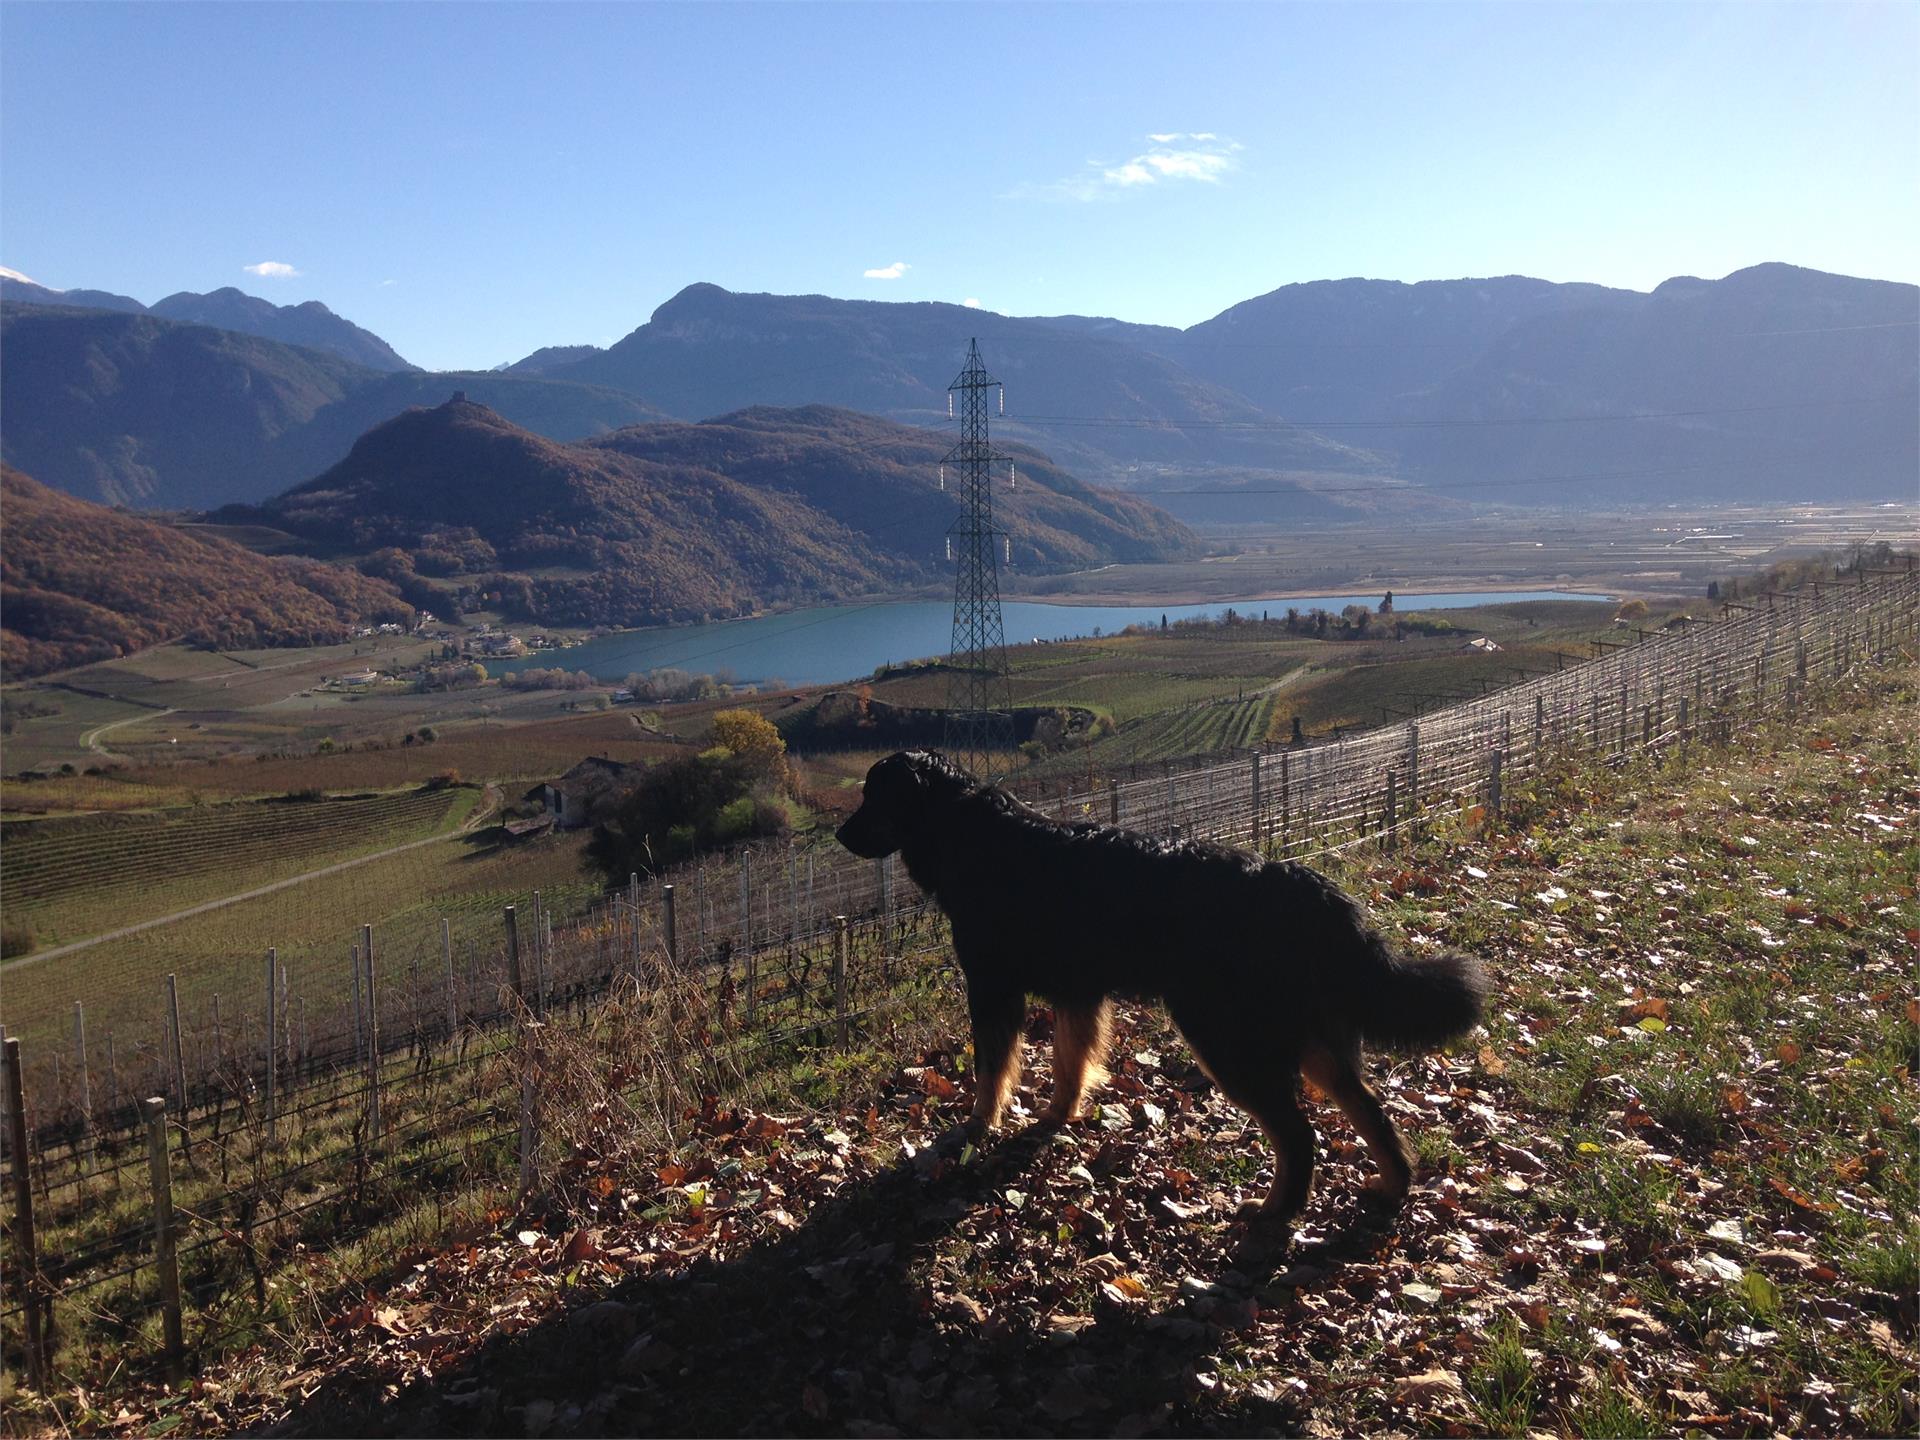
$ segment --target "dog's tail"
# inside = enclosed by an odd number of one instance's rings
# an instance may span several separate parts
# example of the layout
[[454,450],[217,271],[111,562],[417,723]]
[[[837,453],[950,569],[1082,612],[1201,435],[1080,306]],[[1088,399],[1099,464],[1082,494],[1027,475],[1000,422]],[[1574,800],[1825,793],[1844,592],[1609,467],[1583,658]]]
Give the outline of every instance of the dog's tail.
[[1438,954],[1396,954],[1376,934],[1372,941],[1379,947],[1379,960],[1369,992],[1357,1006],[1356,1019],[1361,1039],[1399,1050],[1418,1050],[1457,1039],[1480,1023],[1480,1012],[1486,1003],[1486,971],[1474,957],[1450,949]]
[[1365,940],[1370,962],[1360,968],[1364,978],[1354,991],[1352,1018],[1363,1040],[1394,1049],[1419,1049],[1441,1045],[1470,1031],[1480,1020],[1489,983],[1486,971],[1476,959],[1454,951],[1431,955],[1408,955],[1394,952],[1378,934],[1369,932]]

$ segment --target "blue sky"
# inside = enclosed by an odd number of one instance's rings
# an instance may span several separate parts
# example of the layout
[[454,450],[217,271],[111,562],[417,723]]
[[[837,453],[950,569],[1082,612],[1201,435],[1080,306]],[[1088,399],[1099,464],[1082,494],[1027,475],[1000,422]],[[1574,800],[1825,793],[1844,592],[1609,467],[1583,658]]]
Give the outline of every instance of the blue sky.
[[1920,280],[1920,4],[1016,5],[30,4],[0,5],[0,262],[47,284],[112,289],[144,299],[232,284],[283,303],[316,297],[430,367],[487,367],[547,344],[617,339],[687,283],[860,298],[977,302],[1011,314],[1096,313],[1183,327],[1287,282],[1356,275],[1409,280],[1512,273],[1649,288],[1673,274],[1717,275],[1768,259],[1900,281]]

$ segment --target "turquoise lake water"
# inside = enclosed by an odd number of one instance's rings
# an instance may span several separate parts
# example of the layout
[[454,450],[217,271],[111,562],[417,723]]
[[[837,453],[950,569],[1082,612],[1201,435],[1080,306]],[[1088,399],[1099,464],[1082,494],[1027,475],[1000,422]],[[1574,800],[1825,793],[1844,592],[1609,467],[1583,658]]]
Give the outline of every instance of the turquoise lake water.
[[[793,684],[819,684],[865,677],[881,664],[946,654],[951,643],[951,606],[946,602],[915,601],[817,608],[713,624],[617,632],[568,649],[488,664],[492,675],[525,668],[560,666],[617,682],[631,673],[672,667],[698,674],[726,671],[742,683],[777,678]],[[1244,615],[1283,615],[1287,608],[1339,610],[1355,602],[1377,607],[1382,591],[1334,596],[1261,598],[1188,605],[1072,605],[1007,600],[1002,607],[1008,644],[1114,633],[1132,624],[1153,625],[1201,616],[1216,618],[1231,608]],[[1404,612],[1537,600],[1583,600],[1603,603],[1607,597],[1555,591],[1423,593],[1395,591],[1395,608]]]

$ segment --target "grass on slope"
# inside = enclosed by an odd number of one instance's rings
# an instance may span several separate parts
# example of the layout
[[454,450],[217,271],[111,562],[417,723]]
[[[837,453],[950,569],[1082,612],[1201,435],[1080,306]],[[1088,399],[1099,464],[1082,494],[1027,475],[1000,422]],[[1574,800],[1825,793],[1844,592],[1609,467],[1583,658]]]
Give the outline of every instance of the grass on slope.
[[1827,694],[1824,712],[1742,734],[1739,749],[1513,787],[1509,812],[1481,834],[1444,827],[1394,853],[1347,851],[1336,869],[1406,945],[1471,947],[1495,974],[1487,1030],[1444,1056],[1374,1059],[1373,1074],[1421,1154],[1421,1182],[1397,1222],[1376,1224],[1356,1202],[1370,1162],[1333,1110],[1321,1105],[1322,1182],[1287,1252],[1253,1241],[1231,1218],[1236,1202],[1265,1191],[1266,1152],[1238,1111],[1215,1096],[1154,1012],[1127,1011],[1098,1115],[1059,1137],[1006,1139],[958,1156],[927,1147],[968,1104],[964,1057],[936,1049],[870,1091],[852,1071],[847,1109],[816,1121],[705,1113],[669,1152],[636,1157],[578,1152],[565,1171],[571,1203],[500,1215],[449,1249],[410,1251],[339,1291],[297,1358],[272,1350],[227,1370],[179,1411],[203,1429],[274,1423],[289,1433],[537,1429],[548,1433],[1342,1433],[1355,1430],[1592,1435],[1910,1434],[1916,1422],[1916,1187],[1915,828],[1920,825],[1920,741],[1910,724],[1918,677],[1907,670]]

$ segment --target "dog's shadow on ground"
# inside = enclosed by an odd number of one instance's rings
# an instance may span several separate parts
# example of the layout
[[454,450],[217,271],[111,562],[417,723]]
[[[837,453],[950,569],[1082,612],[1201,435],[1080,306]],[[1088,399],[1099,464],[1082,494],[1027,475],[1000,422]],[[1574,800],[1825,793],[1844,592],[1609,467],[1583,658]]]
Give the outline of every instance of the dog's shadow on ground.
[[[1036,1129],[1002,1140],[930,1180],[909,1160],[818,1203],[800,1228],[724,1262],[701,1262],[670,1276],[639,1275],[528,1329],[494,1338],[456,1369],[392,1391],[349,1376],[330,1376],[278,1427],[276,1434],[767,1434],[942,1435],[1170,1433],[1296,1433],[1302,1421],[1282,1386],[1265,1398],[1244,1385],[1222,1400],[1208,1358],[1224,1344],[1222,1330],[1196,1314],[1208,1301],[1086,1305],[1085,1275],[1002,1275],[1000,1253],[977,1256],[977,1290],[963,1297],[929,1279],[934,1255],[965,1219],[1030,1170],[1052,1136]],[[1288,1266],[1307,1260],[1322,1273],[1371,1254],[1378,1228],[1364,1217],[1303,1251],[1255,1228],[1223,1228],[1208,1283],[1226,1276],[1222,1304],[1258,1291]],[[1048,1326],[1050,1287],[1065,1301],[1073,1284],[1083,1286],[1072,1305],[1093,1317],[1077,1331]]]

